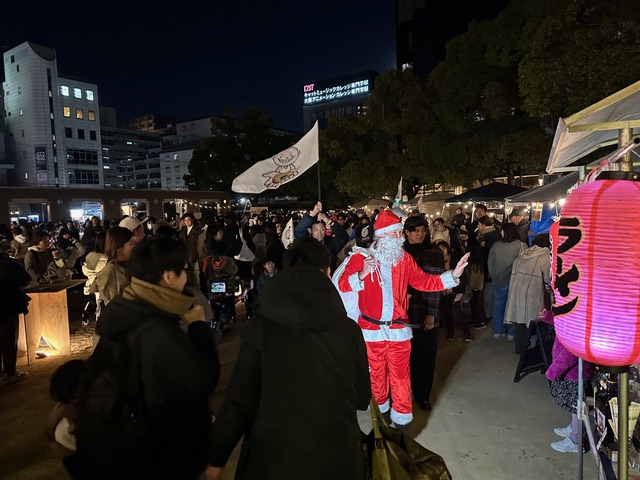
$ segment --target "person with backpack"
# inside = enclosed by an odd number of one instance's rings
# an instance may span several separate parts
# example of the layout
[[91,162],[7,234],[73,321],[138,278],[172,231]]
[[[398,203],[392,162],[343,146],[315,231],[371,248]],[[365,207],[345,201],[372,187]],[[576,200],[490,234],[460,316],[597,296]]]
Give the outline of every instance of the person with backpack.
[[362,480],[366,479],[362,440],[356,410],[366,410],[371,396],[365,343],[357,324],[347,317],[340,298],[329,277],[330,253],[319,241],[308,237],[296,240],[283,256],[284,267],[265,287],[256,303],[256,314],[243,333],[241,349],[230,378],[221,410],[213,425],[209,457],[211,464],[205,471],[206,480],[218,480],[238,441],[245,436],[234,478],[267,480],[286,479],[323,480],[328,479]]
[[[89,479],[198,479],[207,464],[207,445],[211,427],[209,399],[217,384],[221,371],[213,333],[205,321],[202,306],[194,306],[194,298],[184,293],[189,265],[186,245],[178,240],[164,237],[148,238],[135,246],[130,259],[131,282],[122,293],[103,308],[97,329],[100,339],[93,354],[88,358],[85,372],[78,393],[78,421],[76,431],[77,452]],[[186,334],[180,327],[185,321],[188,325]]]

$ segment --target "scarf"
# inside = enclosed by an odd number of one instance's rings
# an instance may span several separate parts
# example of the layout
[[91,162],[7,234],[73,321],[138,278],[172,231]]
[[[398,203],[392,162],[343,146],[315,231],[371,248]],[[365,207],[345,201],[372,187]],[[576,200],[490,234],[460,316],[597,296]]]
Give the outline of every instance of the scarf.
[[124,290],[122,295],[126,300],[142,301],[150,303],[164,311],[184,317],[190,310],[193,306],[194,298],[184,294],[162,286],[143,281],[136,277],[132,277],[131,282]]

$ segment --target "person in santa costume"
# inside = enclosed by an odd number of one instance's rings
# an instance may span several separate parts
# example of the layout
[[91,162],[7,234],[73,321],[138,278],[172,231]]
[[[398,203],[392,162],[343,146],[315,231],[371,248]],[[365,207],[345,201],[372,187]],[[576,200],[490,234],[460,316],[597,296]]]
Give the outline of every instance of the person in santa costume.
[[354,248],[351,254],[334,273],[333,280],[341,295],[349,316],[359,324],[366,344],[370,374],[372,393],[382,413],[400,429],[407,433],[413,417],[412,410],[410,375],[410,356],[412,332],[406,311],[408,304],[407,288],[410,284],[414,289],[424,291],[438,291],[455,287],[467,264],[468,254],[464,255],[455,268],[439,275],[425,273],[403,249],[402,224],[401,219],[391,211],[385,210],[376,218],[374,226],[375,242],[370,249]]

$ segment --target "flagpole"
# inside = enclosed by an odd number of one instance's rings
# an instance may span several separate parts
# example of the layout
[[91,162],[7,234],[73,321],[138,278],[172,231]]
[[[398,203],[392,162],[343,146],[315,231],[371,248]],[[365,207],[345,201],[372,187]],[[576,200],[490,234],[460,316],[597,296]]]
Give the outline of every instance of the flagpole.
[[318,193],[318,201],[321,201],[321,186],[320,167],[320,163],[318,159],[317,165],[318,165],[317,169],[317,173]]

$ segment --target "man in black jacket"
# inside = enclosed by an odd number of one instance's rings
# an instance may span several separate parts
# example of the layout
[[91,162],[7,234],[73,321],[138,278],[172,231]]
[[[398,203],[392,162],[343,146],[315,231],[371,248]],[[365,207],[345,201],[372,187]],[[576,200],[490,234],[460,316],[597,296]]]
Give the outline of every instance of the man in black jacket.
[[[341,223],[333,221],[322,212],[322,202],[317,202],[313,209],[309,214],[305,214],[295,227],[294,234],[296,239],[304,237],[308,235],[322,243],[329,251],[331,255],[331,272],[334,272],[337,265],[337,255],[349,240],[349,236]],[[331,235],[326,231],[331,228]]]
[[204,472],[208,480],[219,479],[224,466],[240,438],[245,435],[235,479],[363,480],[365,476],[364,460],[356,409],[365,410],[371,397],[366,349],[360,327],[347,317],[341,300],[329,277],[330,254],[323,245],[310,237],[295,241],[285,253],[284,260],[285,267],[268,283],[257,301],[256,314],[244,332],[241,347],[222,408],[213,426],[209,458],[212,465]]
[[0,355],[0,385],[23,378],[27,374],[16,370],[19,317],[21,313],[26,314],[29,299],[21,289],[29,284],[31,278],[19,262],[9,257],[8,253],[11,249],[11,244],[3,239],[0,243],[0,306]]

